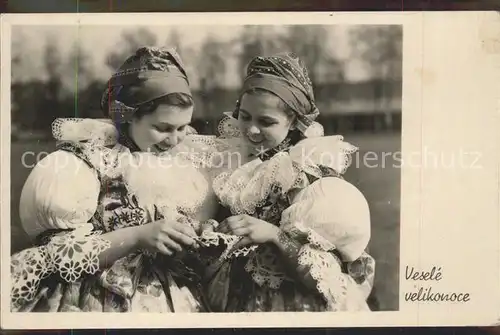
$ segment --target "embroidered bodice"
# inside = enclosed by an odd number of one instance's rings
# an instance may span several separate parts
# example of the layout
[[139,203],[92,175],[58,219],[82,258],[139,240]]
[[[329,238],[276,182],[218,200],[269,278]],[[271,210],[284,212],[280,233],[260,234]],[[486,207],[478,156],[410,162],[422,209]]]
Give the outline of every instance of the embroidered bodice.
[[[220,171],[214,178],[213,188],[222,205],[227,207],[233,215],[242,214],[251,215],[280,227],[286,234],[301,245],[298,262],[308,269],[310,274],[317,282],[317,289],[329,301],[332,309],[341,308],[338,304],[346,293],[346,278],[342,273],[339,261],[335,255],[339,255],[342,262],[348,263],[348,271],[353,274],[352,265],[370,257],[364,253],[370,238],[370,215],[367,201],[358,189],[343,179],[342,175],[351,163],[351,155],[358,149],[343,140],[342,136],[323,136],[303,140],[266,160],[254,159],[240,166],[232,165],[224,171]],[[285,280],[291,282],[297,279],[290,277],[284,267],[284,263],[273,244],[262,244],[248,247],[243,250],[236,250],[230,257],[248,257],[244,268],[258,286],[278,291]],[[237,129],[226,125],[222,132],[226,131],[221,140],[237,143]],[[363,283],[371,273],[363,272],[360,276]],[[362,270],[372,271],[371,263]],[[241,150],[237,147],[233,145],[231,150]]]
[[23,228],[39,247],[25,250],[13,256],[12,265],[14,284],[11,292],[15,304],[32,300],[40,281],[53,273],[58,273],[66,282],[74,282],[85,274],[95,274],[99,269],[98,255],[110,246],[110,242],[99,236],[104,233],[126,227],[141,225],[162,218],[173,220],[187,219],[195,228],[199,228],[199,223],[214,216],[218,206],[216,198],[211,190],[211,180],[209,174],[200,166],[203,159],[203,137],[188,137],[182,147],[177,148],[178,155],[167,153],[160,155],[133,151],[117,142],[118,135],[113,124],[105,120],[79,119],[64,119],[54,122],[53,134],[58,143],[58,150],[48,155],[35,166],[24,185],[20,201],[20,215]]
[[[141,224],[151,221],[156,213],[169,216],[179,212],[202,221],[212,217],[216,200],[211,191],[211,181],[209,176],[190,155],[181,155],[171,156],[169,152],[163,155],[141,152],[132,152],[126,147],[116,142],[117,134],[113,124],[106,121],[86,119],[64,119],[54,123],[54,137],[59,141],[58,150],[45,157],[35,168],[28,178],[21,197],[21,217],[25,229],[32,238],[44,231],[52,228],[65,229],[78,227],[91,221],[97,229],[108,231],[128,226]],[[189,137],[178,151],[192,154],[195,146],[201,147],[201,141]],[[50,189],[51,192],[41,193],[37,189]]]

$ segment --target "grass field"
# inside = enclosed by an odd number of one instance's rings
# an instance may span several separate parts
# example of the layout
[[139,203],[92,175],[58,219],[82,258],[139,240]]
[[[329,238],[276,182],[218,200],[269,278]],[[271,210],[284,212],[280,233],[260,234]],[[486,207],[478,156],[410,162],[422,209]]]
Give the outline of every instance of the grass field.
[[[384,167],[381,160],[374,160],[375,156],[382,157],[382,152],[398,152],[400,148],[400,134],[384,134],[382,135],[356,135],[346,136],[346,140],[360,147],[359,154],[355,156],[353,164],[346,174],[346,179],[358,187],[364,194],[370,205],[372,221],[372,237],[370,245],[370,252],[377,261],[376,277],[375,281],[381,310],[398,310],[399,276],[400,177],[400,169],[390,166],[390,158],[386,159]],[[16,251],[28,245],[26,238],[19,224],[19,214],[18,205],[22,187],[31,169],[24,167],[22,162],[23,154],[27,152],[40,153],[54,151],[54,143],[22,142],[12,143],[11,160],[11,219],[12,250]],[[32,164],[36,159],[32,156],[25,156],[27,164]],[[364,159],[369,165],[363,164]],[[69,191],[72,185],[67,185]]]

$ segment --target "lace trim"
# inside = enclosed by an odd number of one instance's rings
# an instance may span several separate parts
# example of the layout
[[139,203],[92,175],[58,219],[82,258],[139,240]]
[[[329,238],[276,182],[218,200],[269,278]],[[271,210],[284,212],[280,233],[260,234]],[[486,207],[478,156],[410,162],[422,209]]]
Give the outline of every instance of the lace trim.
[[[356,146],[344,141],[344,137],[340,135],[328,136],[323,136],[323,128],[319,123],[315,122],[310,127],[313,133],[306,135],[306,139],[301,141],[291,148],[291,155],[293,159],[304,171],[319,172],[319,166],[326,166],[331,168],[342,175],[352,163],[352,154],[359,150]],[[223,139],[237,138],[241,138],[241,132],[239,131],[238,120],[233,117],[231,112],[226,112],[218,125],[218,132]],[[303,161],[307,158],[307,162]]]
[[231,112],[227,113],[224,113],[224,117],[223,118],[219,123],[217,129],[219,134],[221,138],[231,138],[240,137],[241,133],[238,126],[237,119],[236,119],[231,116]]
[[[119,140],[120,134],[111,120],[107,119],[63,118],[57,118],[52,125],[52,133],[54,138],[59,142],[67,142],[76,147],[85,154],[90,162],[97,168],[112,171],[112,167],[117,168],[117,161],[124,157],[117,157],[114,149],[106,148],[108,146],[117,146]],[[197,166],[208,166],[214,153],[225,149],[223,142],[217,140],[212,136],[197,135],[194,128],[188,126],[187,133],[188,135],[185,140],[186,144],[179,145],[179,149],[176,150],[180,157],[190,161]],[[119,148],[124,152],[131,152],[124,146],[120,145]],[[170,151],[159,156],[171,156]],[[184,151],[180,153],[177,151]]]
[[300,265],[309,269],[309,273],[316,282],[316,287],[318,291],[324,298],[326,300],[328,309],[332,311],[337,311],[343,309],[342,306],[344,306],[347,299],[348,283],[346,276],[342,272],[341,267],[333,255],[320,250],[315,249],[310,245],[306,245],[300,250],[298,261]]
[[255,213],[256,208],[263,206],[272,190],[277,189],[284,193],[291,189],[295,184],[300,171],[296,167],[289,158],[286,153],[279,153],[266,162],[261,162],[256,160],[246,164],[232,172],[226,172],[219,175],[214,179],[213,184],[214,191],[219,198],[222,204],[230,208],[233,214],[241,214],[245,213],[251,215]]
[[42,247],[27,249],[13,255],[11,259],[11,299],[13,304],[16,305],[26,301],[31,301],[36,295],[40,281],[45,278],[53,272],[54,266],[53,262],[48,256],[46,248],[43,245]]
[[316,172],[321,172],[321,167],[327,167],[333,169],[336,173],[343,175],[352,163],[352,154],[358,151],[358,147],[344,141],[344,137],[340,135],[324,136],[304,139],[291,148],[289,152],[291,159],[304,171],[320,178],[321,174],[313,174]]
[[[223,205],[229,207],[233,214],[255,214],[256,209],[263,206],[273,190],[286,194],[290,189],[303,188],[309,185],[306,173],[320,178],[323,173],[321,164],[316,166],[316,163],[321,163],[322,153],[333,153],[332,170],[344,173],[350,161],[348,155],[358,149],[347,143],[341,141],[344,139],[340,136],[319,139],[323,147],[318,152],[314,144],[318,139],[310,140],[291,148],[291,154],[283,152],[278,153],[270,159],[264,162],[255,160],[231,171],[226,171],[218,175],[213,182],[214,191]],[[245,268],[257,284],[264,285],[277,289],[286,278],[285,272],[281,271],[275,255],[271,251],[259,248],[255,253],[251,254]],[[334,245],[313,230],[305,227],[299,223],[289,231],[303,237],[303,244],[309,243],[313,246],[325,251],[334,249]],[[232,126],[229,121],[221,123],[219,132],[227,138],[235,135],[232,131]],[[304,149],[306,153],[313,151],[309,161],[304,161],[300,155]]]
[[224,249],[219,257],[220,260],[228,259],[234,257],[239,257],[248,256],[252,252],[256,250],[258,246],[257,245],[247,246],[235,249],[234,250],[234,246],[242,239],[238,236],[224,234],[216,232],[211,232],[205,231],[198,237],[197,241],[205,247],[218,246],[224,245]]
[[98,145],[104,145],[104,146],[116,144],[118,139],[118,132],[111,120],[105,119],[70,118],[57,118],[52,124],[52,134],[55,140],[60,141],[66,141],[77,142],[88,141]]
[[231,145],[212,136],[196,135],[189,135],[181,143],[167,152],[156,154],[145,152],[136,152],[131,154],[129,158],[129,164],[124,164],[123,173],[125,182],[129,190],[138,197],[139,202],[146,206],[155,205],[166,212],[171,214],[172,210],[177,210],[188,215],[194,215],[212,194],[212,178],[220,169],[225,170],[224,154]]
[[335,249],[335,245],[332,243],[325,237],[321,235],[312,228],[305,226],[302,222],[298,221],[294,221],[293,224],[286,220],[285,218],[280,225],[284,231],[288,233],[290,237],[295,239],[304,244],[309,243],[313,246],[318,248],[324,251],[329,251]]
[[[110,149],[106,146],[117,146],[119,138],[119,133],[114,124],[111,120],[107,119],[67,118],[57,118],[52,125],[52,136],[59,142],[68,142],[79,147],[79,151],[83,151],[96,168],[101,166],[104,170],[109,163],[107,161]],[[197,135],[194,128],[189,127],[187,131],[188,135],[180,145],[165,153],[165,155],[171,155],[171,151],[185,159],[190,161],[197,167],[214,168],[214,160],[220,154],[224,152],[228,153],[234,151],[235,144],[215,137],[216,136]]]
[[88,165],[95,170],[99,177],[106,176],[110,178],[115,178],[119,176],[124,163],[126,163],[130,158],[130,150],[124,146],[118,144],[112,148],[109,148],[93,142],[69,142],[59,142],[57,148],[61,150],[67,151],[72,153],[84,161]]
[[[343,140],[342,136],[334,136],[304,140],[290,149],[289,153],[282,152],[278,153],[268,160],[263,162],[256,160],[245,164],[230,171],[225,171],[216,176],[212,183],[214,191],[220,200],[222,204],[230,208],[233,214],[240,214],[244,213],[252,215],[256,209],[264,204],[272,189],[278,186],[285,195],[291,189],[308,186],[306,173],[319,178],[323,176],[323,166],[329,167],[339,174],[344,173],[350,164],[351,160],[350,154],[358,149]],[[314,146],[317,141],[319,146]]]
[[[108,119],[73,118],[57,118],[52,124],[52,132],[53,138],[57,141],[82,142],[91,142],[96,145],[109,146],[117,144],[120,137],[120,133],[112,121]],[[197,135],[197,130],[190,126],[186,126],[186,135]]]
[[18,305],[32,300],[37,292],[41,280],[53,273],[58,272],[61,278],[67,282],[75,282],[85,273],[92,275],[96,273],[99,269],[99,254],[110,247],[111,243],[99,236],[101,232],[93,232],[87,227],[82,227],[69,232],[60,233],[54,236],[47,245],[24,250],[12,256],[11,263],[12,284],[11,291],[11,298],[14,305]]
[[269,246],[263,246],[250,256],[248,261],[245,266],[245,270],[250,274],[254,282],[261,286],[265,285],[273,289],[279,289],[284,280],[291,280],[280,265],[278,257]]
[[100,237],[101,232],[97,231],[91,232],[86,227],[82,227],[61,236],[55,236],[47,246],[47,250],[55,266],[61,277],[68,282],[74,282],[80,278],[83,273],[94,274],[99,270],[99,260],[98,256],[105,250],[111,247],[111,242]]
[[[137,152],[131,153],[126,147],[119,145],[109,148],[91,143],[84,143],[66,142],[63,149],[72,152],[79,157],[85,160],[87,164],[95,168],[99,176],[105,176],[109,178],[116,178],[123,176],[124,182],[130,193],[136,195],[140,203],[146,207],[155,205],[170,215],[174,211],[180,211],[188,215],[193,215],[199,209],[210,194],[210,177],[198,168],[196,162],[190,160],[191,156],[203,160],[198,165],[206,164],[204,158],[204,152],[200,150],[192,153],[182,152],[177,156],[167,153],[160,155],[144,152]],[[209,148],[205,151],[207,156],[212,155],[215,149]],[[199,138],[197,143],[203,143]]]
[[[284,280],[290,279],[286,274],[286,272],[281,270],[276,255],[270,250],[266,248],[259,248],[250,258],[246,265],[245,270],[250,273],[254,281],[261,286],[266,285],[274,289],[278,289]],[[334,244],[329,241],[311,228],[307,228],[302,224],[297,222],[293,225],[285,225],[282,229],[290,238],[305,246],[327,252],[335,249]],[[352,269],[353,273],[360,282],[364,281],[366,277],[364,271],[361,274],[360,263],[356,261],[356,265],[352,264]],[[339,260],[332,256],[336,263],[339,264]]]
[[[323,231],[323,235],[317,232],[314,228],[306,227],[304,223],[299,221],[294,221],[292,225],[289,221],[284,221],[288,218],[284,218],[281,225],[282,229],[287,232],[290,237],[293,238],[299,242],[305,244],[309,243],[313,247],[326,252],[336,249],[335,245],[328,240],[326,236],[331,235]],[[365,251],[359,258],[351,262],[347,262],[346,265],[348,275],[359,285],[367,283],[372,286],[373,282],[373,279],[375,271],[375,259],[367,253]]]

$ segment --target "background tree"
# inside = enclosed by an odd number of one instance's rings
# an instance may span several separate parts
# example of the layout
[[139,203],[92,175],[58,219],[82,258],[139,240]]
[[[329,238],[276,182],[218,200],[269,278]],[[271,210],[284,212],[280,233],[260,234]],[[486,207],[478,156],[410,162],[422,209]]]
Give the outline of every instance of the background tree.
[[92,60],[87,50],[84,49],[80,43],[76,42],[73,45],[68,57],[66,65],[67,69],[66,70],[71,78],[71,84],[68,83],[68,87],[74,91],[85,89],[93,80],[95,78],[94,67],[92,63]]
[[80,43],[75,43],[69,55],[67,65],[70,75],[67,77],[73,81],[67,84],[72,94],[73,114],[79,117],[101,118],[103,115],[100,106],[100,97],[105,88],[106,83],[105,80],[97,78],[95,68],[90,53]]
[[334,56],[330,50],[328,50],[328,44],[324,42],[331,38],[328,31],[322,26],[306,26],[296,25],[287,27],[287,33],[285,39],[286,50],[296,53],[302,59],[308,68],[310,77],[313,84],[317,84],[321,82],[331,82],[338,81],[343,79],[343,69],[342,65]]
[[197,58],[196,67],[199,83],[200,98],[202,103],[200,107],[201,107],[203,115],[217,115],[217,110],[218,92],[226,86],[227,57],[231,47],[226,43],[213,37],[212,35],[208,35],[202,44]]
[[200,88],[203,90],[210,90],[217,88],[224,87],[226,78],[226,57],[229,51],[229,46],[224,41],[216,40],[213,36],[209,35],[204,41],[201,46],[200,51],[198,54],[197,65],[198,74],[200,79]]
[[240,74],[244,77],[247,66],[254,57],[261,55],[267,56],[283,50],[283,38],[279,32],[277,32],[275,27],[269,26],[244,26],[241,33],[235,42],[240,45],[240,51],[237,55],[238,59],[238,66],[241,70]]
[[57,37],[54,35],[49,35],[47,38],[43,55],[43,65],[46,79],[45,80],[44,93],[45,93],[40,104],[40,109],[35,109],[36,116],[34,122],[34,128],[40,130],[49,128],[54,119],[58,117],[64,113],[64,106],[59,103],[66,97],[67,92],[64,92],[64,88],[62,79],[64,72],[64,66],[63,62],[57,41]]
[[402,79],[402,28],[399,26],[359,26],[351,30],[350,37],[351,45],[354,56],[359,58],[368,64],[369,70],[374,78],[383,79]]
[[122,40],[116,45],[120,47],[118,47],[108,54],[107,58],[106,63],[113,71],[122,65],[126,58],[134,54],[137,49],[144,46],[155,46],[157,43],[157,35],[152,32],[146,28],[140,28],[136,30],[128,30],[122,33]]
[[174,48],[180,56],[184,64],[185,68],[187,74],[192,88],[197,88],[199,74],[196,65],[198,61],[198,55],[200,50],[197,50],[185,44],[182,37],[182,35],[177,28],[172,28],[167,37],[164,47]]
[[182,36],[176,28],[172,28],[166,41],[166,45],[164,46],[168,47],[175,48],[180,55],[181,55],[181,57],[184,52],[184,44],[182,40]]
[[385,116],[386,127],[392,127],[392,115],[390,105],[392,99],[393,93],[394,82],[400,82],[402,78],[402,28],[399,26],[360,26],[353,29],[350,34],[351,47],[353,51],[352,55],[360,59],[368,66],[371,76],[374,80],[374,101],[378,102],[380,110]]

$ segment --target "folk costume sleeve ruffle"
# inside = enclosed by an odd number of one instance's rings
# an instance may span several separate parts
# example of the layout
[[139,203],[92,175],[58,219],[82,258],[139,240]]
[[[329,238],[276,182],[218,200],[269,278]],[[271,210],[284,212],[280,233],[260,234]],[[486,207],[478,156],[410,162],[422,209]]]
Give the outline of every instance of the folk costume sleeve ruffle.
[[84,273],[93,274],[99,270],[99,254],[110,246],[111,244],[100,236],[102,231],[94,228],[91,220],[97,208],[100,185],[96,174],[85,163],[70,152],[57,151],[50,154],[37,164],[28,178],[22,191],[20,203],[20,214],[23,227],[27,233],[38,245],[24,250],[12,255],[11,262],[12,283],[11,298],[14,310],[35,299],[40,281],[53,273],[57,273],[65,282],[73,282],[79,279]]
[[58,150],[50,154],[37,164],[26,181],[20,201],[20,214],[23,227],[36,245],[13,255],[11,263],[12,280],[11,299],[13,311],[56,310],[163,311],[199,311],[200,303],[186,287],[191,275],[185,270],[181,261],[155,258],[153,254],[139,251],[116,261],[109,269],[99,269],[99,255],[110,246],[110,242],[102,237],[103,233],[129,226],[145,224],[158,217],[173,220],[210,218],[213,210],[210,202],[209,181],[196,168],[183,165],[176,166],[162,165],[166,157],[151,157],[146,153],[134,153],[118,143],[118,134],[114,124],[108,120],[76,119],[57,119],[53,125],[53,136],[58,142]]
[[[365,257],[364,251],[367,246],[370,236],[370,217],[366,201],[359,191],[350,184],[338,178],[326,177],[315,182],[301,191],[295,198],[291,206],[282,213],[281,228],[288,237],[299,245],[298,249],[287,256],[296,258],[296,272],[299,278],[306,282],[312,280],[317,290],[327,302],[329,310],[362,310],[367,308],[366,303],[367,295],[351,276],[347,276],[342,270],[344,263],[349,264],[356,262]],[[368,277],[373,273],[373,259],[369,268],[364,270],[362,282],[373,280]]]
[[245,269],[258,285],[279,289],[283,282],[294,278],[306,282],[314,282],[317,292],[321,294],[326,302],[328,310],[368,310],[366,303],[373,280],[374,260],[364,252],[370,238],[370,217],[368,205],[362,194],[353,186],[340,178],[350,164],[350,156],[357,149],[339,136],[330,136],[303,140],[286,152],[277,153],[267,161],[255,160],[240,167],[220,174],[214,180],[214,189],[222,204],[230,209],[233,214],[244,214],[253,215],[279,226],[283,237],[288,240],[290,246],[288,258],[297,266],[291,276],[277,269],[279,260],[272,260],[270,248],[266,245],[252,246],[253,252],[244,254],[248,259]]

